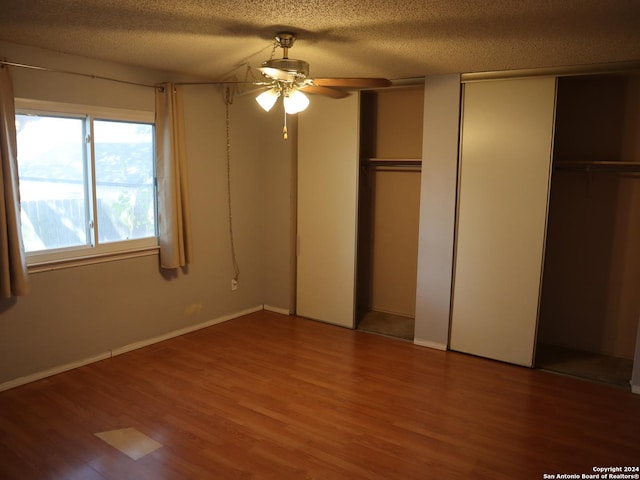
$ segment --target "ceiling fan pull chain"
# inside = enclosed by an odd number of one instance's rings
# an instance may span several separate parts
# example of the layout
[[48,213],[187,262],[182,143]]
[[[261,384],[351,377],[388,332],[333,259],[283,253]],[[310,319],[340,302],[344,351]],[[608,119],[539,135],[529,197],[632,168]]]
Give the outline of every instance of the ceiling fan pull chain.
[[287,119],[287,114],[285,110],[284,116],[284,120],[283,135],[283,139],[286,140],[288,139]]

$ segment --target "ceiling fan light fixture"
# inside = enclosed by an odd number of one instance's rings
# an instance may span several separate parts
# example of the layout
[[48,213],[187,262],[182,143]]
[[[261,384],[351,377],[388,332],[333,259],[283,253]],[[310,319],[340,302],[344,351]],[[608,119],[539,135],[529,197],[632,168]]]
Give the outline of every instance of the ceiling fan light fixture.
[[288,114],[295,114],[300,112],[306,109],[309,104],[309,100],[307,96],[303,93],[296,89],[294,89],[289,92],[285,96],[283,100],[285,111]]
[[267,112],[269,112],[277,100],[280,95],[280,93],[278,89],[274,87],[262,93],[256,97],[256,101],[260,106],[262,108]]
[[309,74],[309,63],[305,61],[295,59],[284,58],[280,59],[272,59],[262,62],[260,70],[262,73],[269,77],[289,81],[293,81],[297,79],[305,79]]
[[355,77],[349,78],[309,78],[309,63],[303,60],[289,58],[288,52],[296,40],[296,35],[292,32],[278,32],[275,38],[276,41],[271,56],[273,57],[276,47],[282,48],[283,52],[282,58],[271,58],[261,63],[259,70],[264,78],[260,81],[249,82],[257,85],[264,86],[268,89],[256,97],[257,102],[265,111],[269,112],[275,104],[279,97],[283,97],[284,115],[284,123],[283,134],[285,141],[288,137],[287,123],[287,115],[292,115],[304,111],[308,106],[310,102],[305,93],[321,95],[335,99],[347,97],[349,89],[377,88],[389,87],[393,84],[390,80],[382,78]]

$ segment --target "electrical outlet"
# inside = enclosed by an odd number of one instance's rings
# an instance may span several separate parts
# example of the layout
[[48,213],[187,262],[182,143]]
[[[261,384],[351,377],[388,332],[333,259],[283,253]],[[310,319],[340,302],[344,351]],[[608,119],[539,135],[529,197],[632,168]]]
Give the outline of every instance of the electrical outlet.
[[238,287],[238,281],[236,279],[232,279],[231,282],[231,289],[232,291],[236,291]]

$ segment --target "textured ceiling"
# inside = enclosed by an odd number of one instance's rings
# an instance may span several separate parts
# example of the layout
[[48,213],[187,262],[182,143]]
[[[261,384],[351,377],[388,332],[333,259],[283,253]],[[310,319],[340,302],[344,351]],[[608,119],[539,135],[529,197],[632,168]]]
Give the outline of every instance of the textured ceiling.
[[255,0],[0,0],[0,40],[95,58],[216,79],[245,75],[246,65],[257,66],[272,55],[273,35],[282,29],[297,32],[298,39],[289,57],[303,59],[311,63],[311,76],[381,76],[394,79],[440,73],[485,71],[640,60],[640,0],[413,0],[393,1],[303,0],[283,2]]

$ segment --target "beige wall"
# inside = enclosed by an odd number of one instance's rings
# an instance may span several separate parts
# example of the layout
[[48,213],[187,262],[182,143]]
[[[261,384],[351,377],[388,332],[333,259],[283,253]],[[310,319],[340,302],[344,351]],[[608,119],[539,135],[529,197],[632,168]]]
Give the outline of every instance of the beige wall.
[[425,79],[423,141],[423,159],[421,181],[420,216],[416,295],[415,338],[414,343],[443,350],[447,349],[449,337],[450,313],[452,282],[458,162],[460,97],[461,90],[460,76],[456,74],[428,76]]
[[[211,86],[185,87],[185,113],[188,166],[192,210],[194,259],[187,271],[169,275],[159,270],[157,256],[152,256],[31,274],[31,294],[0,303],[0,386],[16,379],[88,359],[131,344],[266,305],[285,310],[289,310],[291,213],[290,184],[294,149],[280,138],[280,116],[266,115],[256,109],[251,97],[237,97],[231,107],[233,216],[237,256],[240,267],[239,288],[233,293],[229,287],[233,272],[230,256],[227,216],[224,103],[219,88]],[[153,89],[46,72],[12,68],[15,96],[154,111]],[[155,72],[0,43],[0,56],[10,61],[84,72],[151,84],[181,78],[166,72]]]
[[413,86],[387,90],[383,90],[377,93],[377,105],[375,147],[375,157],[386,159],[422,159],[422,138],[424,90],[422,86],[417,87]]
[[583,172],[557,171],[553,174],[544,276],[539,326],[539,342],[628,358],[634,357],[635,336],[640,308],[640,253],[637,247],[640,243],[640,177],[627,177],[609,173],[593,173],[589,176]]
[[411,317],[415,317],[417,259],[420,191],[420,171],[399,171],[371,170],[369,174],[374,182],[372,234],[371,241],[371,277],[367,286],[370,288],[370,303],[367,307],[379,311]]
[[[414,317],[416,301],[415,297],[417,265],[420,192],[420,170],[406,172],[382,170],[375,172],[375,191],[374,195],[373,248],[372,309]],[[422,159],[422,137],[424,90],[422,86],[386,90],[378,93],[376,157],[387,159]]]

